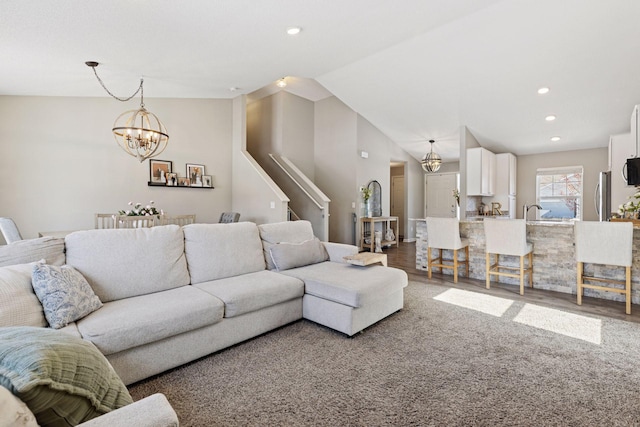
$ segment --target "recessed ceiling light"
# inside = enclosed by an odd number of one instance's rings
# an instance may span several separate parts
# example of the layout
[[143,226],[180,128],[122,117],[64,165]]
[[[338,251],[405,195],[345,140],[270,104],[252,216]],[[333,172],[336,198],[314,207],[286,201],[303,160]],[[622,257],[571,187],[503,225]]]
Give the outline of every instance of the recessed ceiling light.
[[283,77],[277,81],[276,84],[278,87],[283,88],[287,86],[287,81],[286,83],[285,77]]
[[234,92],[238,90],[238,87],[233,86],[229,88],[229,91]]
[[556,116],[554,115],[549,115],[545,117],[545,120],[548,121],[552,121],[556,120]]
[[550,138],[551,141],[556,142],[561,140],[561,137],[557,136],[554,136]]
[[550,89],[551,88],[546,87],[542,87],[538,89],[537,93],[540,94],[545,94],[549,93]]
[[301,31],[301,27],[291,27],[287,28],[287,34],[292,35],[296,35],[300,33]]

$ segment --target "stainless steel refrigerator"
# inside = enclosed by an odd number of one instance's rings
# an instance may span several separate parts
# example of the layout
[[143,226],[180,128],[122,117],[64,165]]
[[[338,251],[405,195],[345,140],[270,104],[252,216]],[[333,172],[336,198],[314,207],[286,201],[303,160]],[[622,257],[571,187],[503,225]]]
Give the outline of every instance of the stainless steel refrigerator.
[[610,221],[612,211],[611,202],[611,171],[604,171],[599,173],[599,179],[596,188],[594,200],[596,212],[598,215],[599,221]]

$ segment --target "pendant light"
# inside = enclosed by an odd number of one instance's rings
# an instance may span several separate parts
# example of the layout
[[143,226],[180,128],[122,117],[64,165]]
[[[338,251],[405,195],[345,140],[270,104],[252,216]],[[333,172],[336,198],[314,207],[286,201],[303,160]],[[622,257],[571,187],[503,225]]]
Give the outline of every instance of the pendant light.
[[169,136],[166,129],[157,116],[146,109],[144,103],[143,78],[140,79],[140,85],[134,94],[127,98],[120,98],[112,94],[106,87],[97,74],[96,68],[100,63],[93,61],[88,61],[85,64],[93,69],[95,75],[101,85],[110,96],[122,102],[130,100],[140,92],[141,96],[140,109],[127,111],[116,118],[112,130],[117,143],[127,153],[142,162],[146,159],[155,157],[162,153],[166,147],[168,143]]
[[442,160],[439,154],[433,152],[433,148],[434,140],[429,140],[430,145],[431,149],[430,152],[425,155],[421,161],[421,164],[424,171],[432,173],[438,171],[442,163]]

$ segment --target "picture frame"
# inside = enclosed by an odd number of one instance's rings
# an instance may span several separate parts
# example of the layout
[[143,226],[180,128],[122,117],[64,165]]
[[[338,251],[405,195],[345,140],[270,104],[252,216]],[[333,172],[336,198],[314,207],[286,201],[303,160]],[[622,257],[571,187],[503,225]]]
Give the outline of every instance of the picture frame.
[[167,181],[166,185],[169,186],[178,186],[178,180],[177,173],[168,173],[167,176]]
[[195,187],[203,187],[202,178],[205,173],[205,166],[200,164],[186,164],[186,176],[190,181],[190,186]]
[[190,179],[186,177],[178,177],[178,186],[182,187],[186,187],[190,186]]
[[153,159],[149,159],[149,182],[155,185],[167,185],[167,175],[172,172],[172,161],[161,160]]
[[203,175],[202,178],[202,186],[207,188],[211,188],[212,186],[212,176],[210,175]]

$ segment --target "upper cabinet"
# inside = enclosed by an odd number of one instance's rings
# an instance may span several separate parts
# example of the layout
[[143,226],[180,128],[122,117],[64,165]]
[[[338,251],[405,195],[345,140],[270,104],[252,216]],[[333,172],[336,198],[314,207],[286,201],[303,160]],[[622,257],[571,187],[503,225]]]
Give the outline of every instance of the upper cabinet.
[[496,155],[496,174],[495,195],[501,195],[516,196],[516,188],[517,160],[516,156],[510,153],[502,153]]
[[617,211],[619,205],[628,202],[627,197],[635,193],[635,186],[628,186],[622,170],[625,168],[627,159],[636,157],[636,145],[631,132],[610,136],[609,145],[609,169],[611,172],[611,206],[613,211]]
[[491,196],[495,193],[496,171],[496,155],[490,151],[481,147],[467,149],[467,196]]

